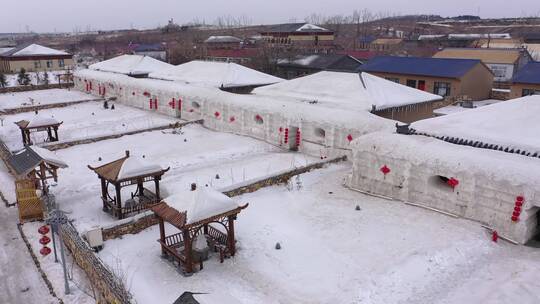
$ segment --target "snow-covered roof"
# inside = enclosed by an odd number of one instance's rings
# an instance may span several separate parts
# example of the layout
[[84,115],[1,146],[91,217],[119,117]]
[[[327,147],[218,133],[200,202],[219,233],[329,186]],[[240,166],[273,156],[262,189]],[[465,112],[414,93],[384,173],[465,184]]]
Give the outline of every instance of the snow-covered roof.
[[128,180],[137,177],[156,175],[161,175],[170,169],[165,169],[159,165],[150,163],[139,157],[130,155],[128,150],[126,152],[126,156],[108,163],[102,164],[98,166],[87,166],[92,170],[102,177],[110,181],[115,181]]
[[252,93],[259,95],[278,97],[287,97],[320,104],[332,105],[336,107],[367,111],[371,111],[374,107],[378,110],[431,101],[440,100],[440,96],[428,93],[412,88],[366,73],[355,73],[323,71],[321,72],[280,83],[255,89]]
[[205,43],[238,43],[242,42],[242,39],[232,36],[210,36],[209,38],[205,40]]
[[440,116],[466,111],[471,109],[489,105],[500,102],[502,102],[501,100],[487,99],[489,100],[475,101],[471,101],[472,107],[465,107],[459,104],[446,106],[444,107],[433,110],[433,113]]
[[16,57],[29,56],[40,56],[63,55],[70,55],[69,53],[62,51],[46,47],[36,44],[27,45],[20,47],[14,48],[2,54],[4,56]]
[[39,147],[34,145],[29,147],[31,149],[37,154],[44,160],[49,163],[53,164],[61,168],[67,168],[68,166],[66,162],[65,162],[57,156],[55,152]]
[[222,193],[211,188],[206,187],[194,191],[179,193],[168,197],[163,200],[167,203],[167,205],[181,212],[186,212],[186,225],[192,224],[202,220],[228,212],[237,209],[239,206],[234,200]]
[[418,133],[422,133],[433,136],[437,136],[452,137],[469,141],[478,141],[486,144],[497,145],[504,148],[517,149],[523,150],[531,153],[540,152],[540,136],[538,136],[538,130],[540,130],[540,122],[537,117],[540,115],[540,96],[534,95],[497,103],[454,114],[418,121],[411,125]]
[[233,63],[202,61],[192,61],[187,63],[149,74],[151,78],[182,82],[220,88],[230,88],[250,86],[259,86],[277,83],[285,80]]
[[47,117],[35,116],[32,119],[28,120],[23,120],[16,122],[17,125],[22,128],[36,128],[61,124],[62,122],[59,121],[51,117]]
[[128,75],[144,75],[161,70],[174,67],[171,65],[148,56],[136,55],[123,55],[88,66],[90,69],[100,71],[116,73]]

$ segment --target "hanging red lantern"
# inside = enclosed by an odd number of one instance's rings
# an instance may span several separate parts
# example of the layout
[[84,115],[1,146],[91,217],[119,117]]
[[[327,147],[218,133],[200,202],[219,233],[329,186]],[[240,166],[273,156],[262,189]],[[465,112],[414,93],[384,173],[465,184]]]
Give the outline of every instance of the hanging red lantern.
[[350,133],[347,137],[347,139],[350,143],[353,139],[353,137]]
[[38,230],[39,233],[43,235],[47,234],[50,230],[48,226],[46,225],[42,225],[44,226],[41,226]]
[[171,98],[173,99],[167,104],[173,109],[175,109],[176,105],[176,101],[175,98]]
[[517,196],[516,199],[517,202],[523,202],[524,201],[524,197],[522,196]]
[[214,115],[217,119],[218,117],[219,119],[220,113],[216,111],[214,114]]
[[519,216],[512,216],[512,218],[511,218],[513,222],[517,222],[519,218],[517,217]]
[[283,133],[283,128],[281,126],[279,129],[280,134],[282,131]]
[[521,207],[523,204],[523,202],[521,201],[516,201],[515,205],[518,207]]
[[517,206],[515,206],[514,210],[515,212],[519,212],[520,214],[521,210],[521,207]]
[[459,185],[459,181],[456,179],[452,177],[453,178],[448,179],[447,183],[450,187],[454,188]]
[[388,167],[386,166],[388,165],[385,165],[381,167],[380,170],[385,176],[391,172],[390,168]]
[[493,242],[497,242],[498,240],[498,236],[499,238],[497,231],[494,230],[492,233],[492,240]]
[[150,93],[145,91],[143,94],[145,96],[149,97],[151,94]]
[[232,115],[229,119],[229,120],[231,123],[235,121],[235,117],[233,116]]
[[44,256],[46,256],[51,253],[51,249],[49,247],[45,246],[40,250],[40,254]]
[[46,244],[50,243],[51,239],[45,235],[39,240],[40,244],[44,245],[48,245]]

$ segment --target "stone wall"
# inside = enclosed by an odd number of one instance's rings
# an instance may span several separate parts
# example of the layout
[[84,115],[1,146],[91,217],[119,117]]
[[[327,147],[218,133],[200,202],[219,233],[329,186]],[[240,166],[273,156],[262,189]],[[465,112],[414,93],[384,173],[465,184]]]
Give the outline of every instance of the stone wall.
[[21,92],[39,90],[51,89],[64,88],[69,88],[74,86],[74,84],[72,83],[61,83],[63,84],[58,84],[38,85],[20,86],[10,87],[0,88],[0,94],[5,93]]
[[94,99],[82,100],[78,101],[74,101],[59,103],[54,103],[32,106],[21,107],[15,108],[10,108],[4,109],[0,111],[3,115],[8,115],[21,113],[28,112],[40,111],[41,110],[55,108],[60,108],[78,104],[83,103],[97,101],[101,101],[104,99],[100,98],[96,98]]
[[196,123],[202,124],[203,120],[197,120],[193,121],[183,122],[181,123],[179,122],[151,128],[137,130],[126,132],[103,136],[72,141],[66,142],[54,142],[41,145],[40,146],[49,150],[54,151],[71,147],[77,145],[86,144],[105,140],[117,138],[128,135],[132,135],[140,133],[161,130],[169,129],[178,128],[191,124]]
[[74,260],[77,264],[86,274],[93,287],[96,289],[97,303],[129,304],[132,300],[132,296],[126,288],[125,283],[120,280],[95,254],[93,250],[79,235],[75,228],[70,224],[66,224],[61,227],[62,238],[67,249],[71,252]]

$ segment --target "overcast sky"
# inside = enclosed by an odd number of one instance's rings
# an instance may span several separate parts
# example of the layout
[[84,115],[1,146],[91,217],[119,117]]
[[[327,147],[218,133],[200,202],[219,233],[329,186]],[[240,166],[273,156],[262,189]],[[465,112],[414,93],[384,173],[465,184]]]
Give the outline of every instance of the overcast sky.
[[25,32],[29,30],[37,32],[72,31],[77,28],[81,30],[92,29],[103,29],[150,28],[166,24],[168,19],[173,18],[178,23],[187,23],[197,18],[211,24],[217,17],[227,15],[239,16],[246,15],[256,24],[286,22],[294,19],[301,21],[312,13],[329,15],[340,14],[350,14],[353,10],[366,8],[373,12],[385,11],[396,14],[436,14],[447,16],[470,14],[485,17],[515,17],[536,15],[540,14],[540,0],[388,0],[200,0],[196,1],[182,0],[1,0],[0,9],[0,32]]

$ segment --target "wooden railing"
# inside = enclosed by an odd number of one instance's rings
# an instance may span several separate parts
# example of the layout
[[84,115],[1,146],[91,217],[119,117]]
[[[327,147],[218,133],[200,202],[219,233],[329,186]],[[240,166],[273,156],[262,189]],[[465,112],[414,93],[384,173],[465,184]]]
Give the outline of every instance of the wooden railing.
[[174,247],[178,247],[182,246],[184,242],[182,233],[178,233],[178,234],[171,235],[166,237],[164,242],[166,245],[167,246]]
[[224,233],[213,227],[209,225],[208,226],[208,234],[210,237],[212,239],[217,243],[221,245],[226,245],[227,243],[227,234]]

